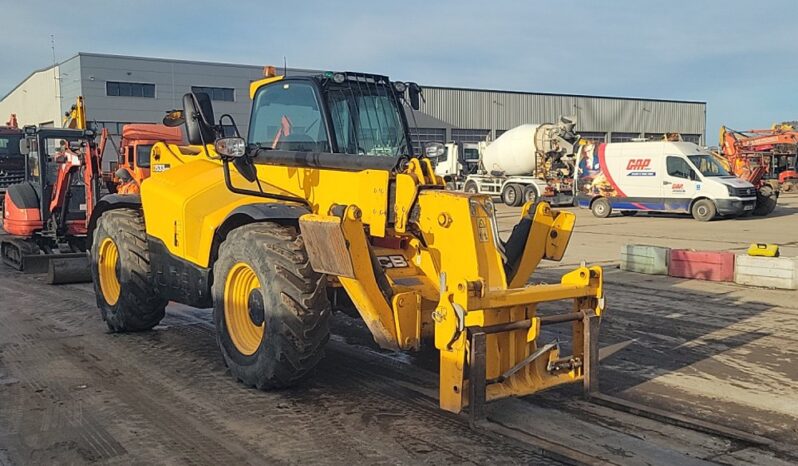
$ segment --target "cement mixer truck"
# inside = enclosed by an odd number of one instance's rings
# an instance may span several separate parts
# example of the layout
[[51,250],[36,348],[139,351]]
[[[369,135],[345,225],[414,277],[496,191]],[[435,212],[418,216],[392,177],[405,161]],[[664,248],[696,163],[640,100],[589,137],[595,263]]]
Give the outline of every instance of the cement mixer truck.
[[[446,144],[444,153],[437,158],[436,174],[444,178],[449,189],[498,196],[509,206],[519,206],[528,201],[546,200],[553,204],[572,204],[574,200],[575,147],[580,139],[574,132],[575,121],[561,116],[559,123],[524,124],[507,131],[493,141],[484,141],[466,148],[454,143]],[[466,156],[476,151],[478,157],[460,157],[461,148]]]

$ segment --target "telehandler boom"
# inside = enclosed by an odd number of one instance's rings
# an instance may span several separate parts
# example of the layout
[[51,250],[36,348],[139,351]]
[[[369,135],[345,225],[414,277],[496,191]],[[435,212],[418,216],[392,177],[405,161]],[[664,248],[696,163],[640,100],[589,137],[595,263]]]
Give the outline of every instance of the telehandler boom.
[[[417,108],[421,90],[415,83],[393,82],[381,75],[329,72],[316,76],[277,76],[272,73],[250,85],[253,104],[247,142],[239,137],[222,137],[234,122],[224,114],[217,123],[207,94],[186,94],[183,111],[172,114],[174,124],[184,124],[190,147],[156,143],[151,154],[152,175],[141,183],[140,195],[109,195],[96,206],[90,224],[92,272],[100,311],[112,332],[147,330],[159,323],[170,300],[198,307],[213,307],[219,347],[232,375],[246,385],[264,389],[293,385],[310,374],[322,356],[329,333],[330,302],[352,302],[381,348],[414,351],[432,344],[440,353],[440,406],[455,413],[470,404],[478,415],[485,400],[525,395],[563,384],[583,381],[592,387],[591,369],[597,364],[597,326],[603,310],[602,268],[581,266],[565,274],[559,283],[525,286],[541,259],[561,260],[574,226],[574,214],[553,210],[545,203],[524,205],[520,221],[506,242],[499,237],[493,202],[488,195],[448,192],[425,155],[414,156],[403,104]],[[557,341],[542,341],[541,326],[569,322],[573,333],[568,355]],[[570,300],[564,313],[537,313],[539,303]]]

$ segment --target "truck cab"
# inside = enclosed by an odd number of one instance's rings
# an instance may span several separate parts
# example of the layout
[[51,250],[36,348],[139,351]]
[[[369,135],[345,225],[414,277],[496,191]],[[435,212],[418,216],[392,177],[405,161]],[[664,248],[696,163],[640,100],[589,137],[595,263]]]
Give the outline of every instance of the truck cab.
[[752,212],[756,203],[756,188],[751,184],[732,175],[706,150],[691,142],[645,142],[590,144],[583,146],[579,154],[576,176],[577,195],[577,206],[584,208],[590,208],[595,216],[602,218],[609,216],[613,211],[619,211],[624,215],[633,215],[640,211],[690,213],[698,220],[707,221],[719,216],[738,216]]

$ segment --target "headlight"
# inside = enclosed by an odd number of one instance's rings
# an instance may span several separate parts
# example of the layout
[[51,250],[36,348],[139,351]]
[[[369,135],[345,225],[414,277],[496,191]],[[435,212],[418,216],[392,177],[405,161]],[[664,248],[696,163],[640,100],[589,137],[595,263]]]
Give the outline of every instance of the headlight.
[[346,79],[346,76],[342,73],[334,73],[332,78],[335,83],[339,84],[343,83]]
[[236,158],[246,156],[246,143],[243,138],[233,137],[228,138],[221,138],[216,140],[214,144],[215,151],[222,156]]
[[726,185],[727,190],[729,195],[731,196],[735,196],[736,194],[736,189],[729,185]]
[[394,90],[398,93],[403,93],[407,90],[407,86],[404,82],[396,81],[393,84]]

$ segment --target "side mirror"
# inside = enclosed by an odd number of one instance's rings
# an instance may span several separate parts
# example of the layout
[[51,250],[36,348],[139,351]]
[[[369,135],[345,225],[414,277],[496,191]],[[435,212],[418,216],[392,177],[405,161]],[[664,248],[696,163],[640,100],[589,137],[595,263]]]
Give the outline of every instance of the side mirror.
[[422,90],[420,86],[416,83],[408,83],[408,89],[409,99],[410,105],[413,110],[419,110],[420,106],[420,102],[422,98]]
[[424,144],[424,153],[428,158],[433,159],[440,157],[446,154],[446,149],[444,145],[440,143],[436,142],[429,142]]
[[185,124],[184,110],[171,110],[167,111],[162,121],[163,124],[168,127],[176,127]]
[[201,145],[213,143],[216,138],[214,127],[214,119],[213,108],[208,94],[204,93],[186,93],[183,98],[183,115],[189,144],[194,145]]
[[20,154],[24,155],[28,155],[30,153],[30,149],[29,140],[25,138],[24,138],[19,141],[19,150]]

